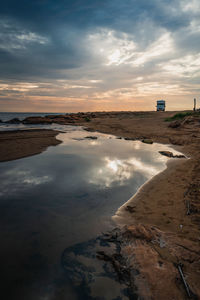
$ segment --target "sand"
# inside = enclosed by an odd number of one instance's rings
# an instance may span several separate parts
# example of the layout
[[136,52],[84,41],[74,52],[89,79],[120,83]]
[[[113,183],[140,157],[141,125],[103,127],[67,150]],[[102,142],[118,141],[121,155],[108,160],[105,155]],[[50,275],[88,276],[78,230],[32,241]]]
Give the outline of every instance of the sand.
[[[137,288],[138,294],[144,299],[177,299],[187,299],[187,294],[178,271],[178,265],[183,264],[182,269],[186,280],[189,286],[189,294],[195,299],[200,299],[200,175],[200,154],[199,150],[200,134],[200,117],[188,117],[177,126],[169,127],[169,122],[165,122],[165,118],[173,116],[175,112],[107,112],[91,114],[74,114],[65,118],[56,116],[55,122],[65,124],[83,125],[88,131],[99,131],[130,139],[146,139],[165,144],[170,144],[189,158],[187,159],[170,159],[167,169],[143,186],[133,198],[116,212],[115,220],[117,225],[121,228],[121,255],[126,258],[126,268],[135,269],[139,271],[134,277],[134,284]],[[15,141],[20,144],[22,140],[14,138],[9,147],[9,141],[5,141],[7,149],[15,147]],[[5,154],[4,160],[10,157]],[[53,120],[48,118],[48,123]],[[19,145],[18,156],[21,148]]]
[[58,140],[57,141],[56,137],[59,132],[51,130],[46,130],[34,129],[32,130],[10,131],[0,132],[0,162],[13,160],[18,159],[29,156],[38,154],[42,152],[48,148],[46,147],[58,145],[62,142]]

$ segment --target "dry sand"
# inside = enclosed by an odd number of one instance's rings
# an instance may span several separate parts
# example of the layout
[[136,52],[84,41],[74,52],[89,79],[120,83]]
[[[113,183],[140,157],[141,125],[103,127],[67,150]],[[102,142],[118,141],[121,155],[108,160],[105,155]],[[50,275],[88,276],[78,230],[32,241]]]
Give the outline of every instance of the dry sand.
[[[166,117],[173,116],[175,112],[102,112],[104,113],[80,114],[74,114],[65,118],[56,116],[54,122],[65,124],[83,125],[89,130],[102,132],[133,139],[151,139],[156,142],[172,145],[191,159],[175,159],[164,172],[158,175],[145,185],[129,202],[118,210],[116,220],[118,225],[122,226],[121,253],[126,259],[128,268],[139,270],[134,282],[142,299],[168,300],[175,299],[187,299],[187,294],[177,268],[179,263],[183,264],[182,270],[190,289],[191,298],[200,299],[200,154],[199,150],[200,134],[200,117],[188,117],[175,128],[169,127],[169,123],[164,121]],[[11,142],[11,147],[15,147],[15,141],[20,144],[21,140],[16,139]],[[52,122],[52,117],[45,121]],[[11,160],[12,155],[8,156]]]

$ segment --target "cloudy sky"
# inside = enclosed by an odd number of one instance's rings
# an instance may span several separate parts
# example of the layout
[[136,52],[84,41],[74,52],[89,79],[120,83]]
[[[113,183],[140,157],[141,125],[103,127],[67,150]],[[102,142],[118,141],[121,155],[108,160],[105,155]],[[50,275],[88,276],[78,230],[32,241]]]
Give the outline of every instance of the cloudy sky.
[[156,99],[166,99],[168,110],[191,109],[194,96],[199,100],[200,84],[200,0],[73,0],[8,0],[0,4],[0,111],[25,111],[68,112],[100,110],[155,110]]

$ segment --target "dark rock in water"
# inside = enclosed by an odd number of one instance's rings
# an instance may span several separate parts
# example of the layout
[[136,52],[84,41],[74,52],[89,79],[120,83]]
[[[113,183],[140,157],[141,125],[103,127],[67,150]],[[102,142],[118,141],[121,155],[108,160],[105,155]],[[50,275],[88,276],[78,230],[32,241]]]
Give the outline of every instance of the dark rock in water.
[[173,153],[169,151],[159,151],[160,154],[168,157],[173,157]]
[[173,158],[187,158],[183,155],[173,155]]
[[0,118],[0,123],[2,123],[2,120]]
[[52,124],[53,122],[53,120],[45,117],[29,117],[25,118],[22,122],[24,124]]
[[153,144],[153,141],[150,139],[143,139],[142,142],[148,144]]
[[168,151],[159,151],[160,154],[166,156],[170,158],[187,158],[183,155],[174,155],[172,152]]
[[88,139],[92,139],[95,140],[99,137],[95,136],[88,136],[84,138]]
[[60,118],[62,116],[58,115],[45,115],[45,118],[52,119]]
[[[135,294],[136,290],[134,284],[134,279],[132,273],[132,271],[127,264],[126,260],[119,251],[121,251],[120,242],[118,239],[120,232],[117,228],[112,231],[96,238],[64,249],[61,256],[61,265],[67,282],[73,287],[78,299],[100,299],[105,300],[109,298],[103,295],[105,290],[105,295],[109,290],[109,294],[112,294],[112,299],[138,299],[138,295]],[[101,286],[103,290],[100,298],[99,295],[98,282],[101,282]],[[111,292],[110,290],[113,285],[116,288]]]
[[18,118],[14,118],[10,120],[5,123],[12,124],[20,124],[21,122]]
[[126,137],[123,139],[128,140],[134,140],[134,138]]

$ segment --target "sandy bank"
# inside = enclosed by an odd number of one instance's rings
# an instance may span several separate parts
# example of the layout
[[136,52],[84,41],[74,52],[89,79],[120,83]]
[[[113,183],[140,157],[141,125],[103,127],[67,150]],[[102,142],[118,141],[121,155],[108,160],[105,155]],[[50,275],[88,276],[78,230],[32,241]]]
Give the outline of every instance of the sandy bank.
[[61,143],[61,141],[57,140],[56,137],[59,132],[51,130],[45,130],[35,129],[33,130],[7,131],[0,132],[0,162],[13,160],[41,153],[48,147],[57,145]]

